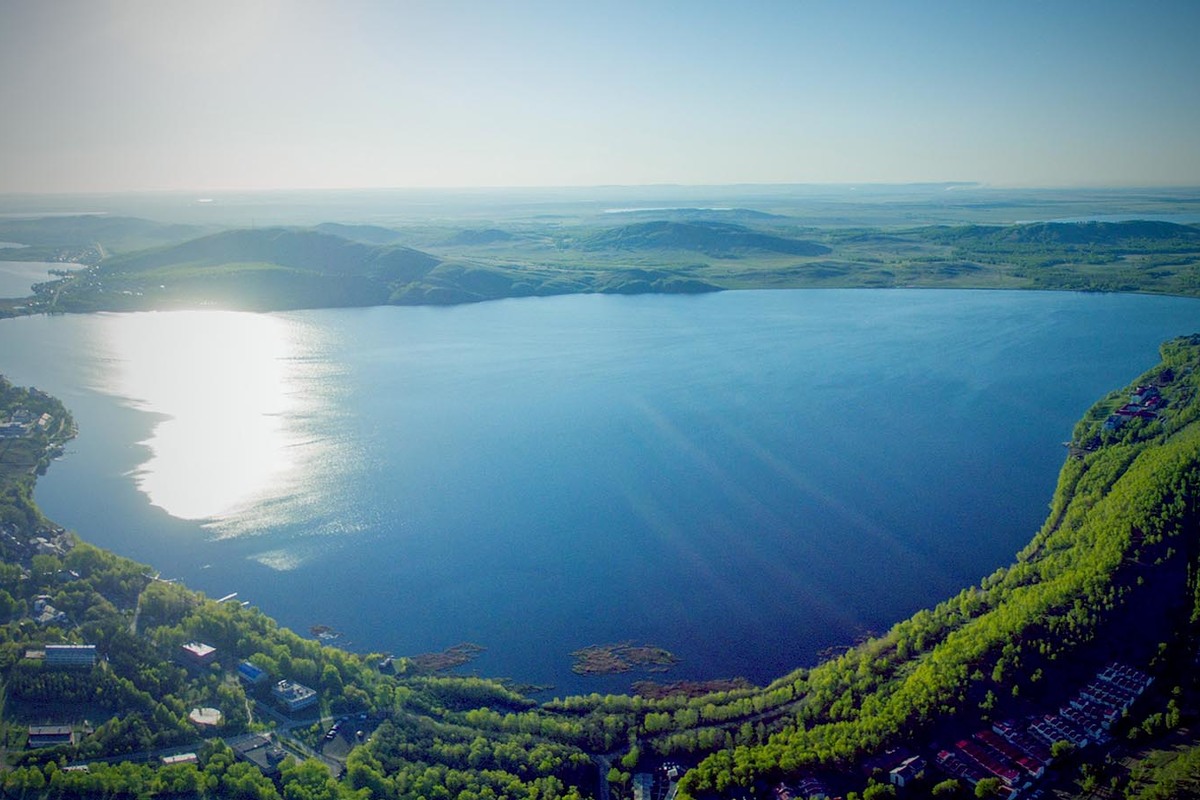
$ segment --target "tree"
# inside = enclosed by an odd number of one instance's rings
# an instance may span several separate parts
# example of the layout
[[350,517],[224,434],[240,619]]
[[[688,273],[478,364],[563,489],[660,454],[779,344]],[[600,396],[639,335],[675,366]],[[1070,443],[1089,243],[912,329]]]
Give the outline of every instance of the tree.
[[1066,740],[1057,740],[1051,746],[1050,753],[1052,758],[1056,760],[1060,758],[1068,756],[1074,752],[1076,748],[1072,743]]
[[308,759],[299,764],[289,761],[285,762],[281,770],[281,780],[285,800],[337,800],[339,795],[337,782],[333,778],[328,769],[324,764],[314,759]]
[[962,791],[962,784],[956,779],[952,778],[940,782],[933,787],[931,793],[934,798],[951,798],[960,796]]
[[879,800],[882,798],[895,798],[897,795],[895,787],[889,783],[873,783],[868,785],[861,794],[862,800]]
[[988,777],[980,780],[975,787],[975,796],[982,800],[999,797],[1002,790],[1002,783],[1000,779],[995,777]]

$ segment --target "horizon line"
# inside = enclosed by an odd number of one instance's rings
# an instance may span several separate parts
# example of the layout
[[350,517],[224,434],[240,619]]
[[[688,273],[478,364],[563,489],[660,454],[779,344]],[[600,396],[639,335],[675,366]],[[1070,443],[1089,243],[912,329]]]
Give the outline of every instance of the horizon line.
[[246,194],[409,192],[507,192],[683,189],[743,189],[760,188],[777,190],[791,188],[835,188],[849,190],[860,188],[907,188],[940,187],[947,189],[971,189],[985,191],[1132,191],[1147,190],[1200,191],[1200,184],[1034,184],[1024,185],[955,180],[929,181],[806,182],[665,183],[524,185],[388,186],[361,186],[222,188],[143,188],[32,191],[28,190],[0,191],[0,198],[35,197],[91,197],[141,195],[223,195]]

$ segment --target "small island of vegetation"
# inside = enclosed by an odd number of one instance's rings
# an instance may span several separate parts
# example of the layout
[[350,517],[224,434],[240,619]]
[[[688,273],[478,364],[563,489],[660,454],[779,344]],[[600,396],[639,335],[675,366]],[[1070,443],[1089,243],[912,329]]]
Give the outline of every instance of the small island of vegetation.
[[440,652],[415,655],[409,659],[414,667],[424,672],[446,672],[474,661],[487,649],[482,646],[474,643],[465,642],[450,647]]
[[666,672],[678,662],[677,656],[662,648],[648,645],[635,645],[632,641],[615,644],[591,645],[574,651],[570,654],[575,659],[572,669],[578,675],[607,675],[624,673],[636,669],[641,669],[651,672]]

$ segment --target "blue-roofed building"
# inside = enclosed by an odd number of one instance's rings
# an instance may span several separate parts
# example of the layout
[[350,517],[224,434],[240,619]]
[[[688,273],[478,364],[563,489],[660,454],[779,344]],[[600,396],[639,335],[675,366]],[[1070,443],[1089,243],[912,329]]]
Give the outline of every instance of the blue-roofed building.
[[267,680],[268,676],[266,671],[247,661],[245,661],[238,665],[238,677],[246,683],[250,685],[257,685]]

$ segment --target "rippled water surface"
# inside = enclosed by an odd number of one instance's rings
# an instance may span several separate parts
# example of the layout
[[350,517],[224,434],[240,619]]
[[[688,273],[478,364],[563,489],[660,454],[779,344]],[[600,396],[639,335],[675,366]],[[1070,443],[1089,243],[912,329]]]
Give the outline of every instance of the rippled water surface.
[[472,640],[489,648],[473,668],[574,692],[627,688],[631,676],[592,680],[571,674],[568,652],[586,644],[633,639],[667,647],[682,658],[675,677],[745,676],[760,682],[942,598],[1004,564],[1041,524],[1072,425],[1092,401],[1155,363],[1160,340],[1200,329],[1200,303],[1175,298],[999,292],[859,291],[734,292],[696,297],[569,297],[507,301],[451,308],[342,309],[264,315],[193,312],[18,319],[0,322],[0,371],[60,395],[75,412],[82,434],[38,486],[46,513],[90,538],[219,597],[235,591],[296,629],[332,625],[350,648],[413,654]]

